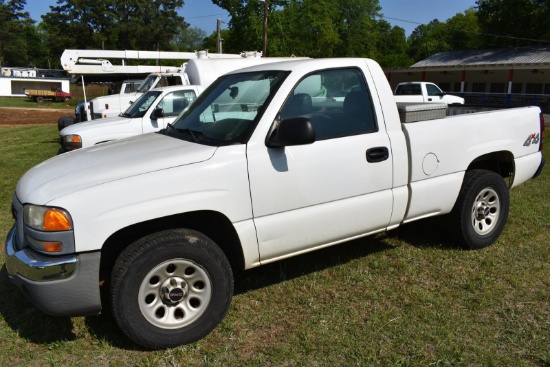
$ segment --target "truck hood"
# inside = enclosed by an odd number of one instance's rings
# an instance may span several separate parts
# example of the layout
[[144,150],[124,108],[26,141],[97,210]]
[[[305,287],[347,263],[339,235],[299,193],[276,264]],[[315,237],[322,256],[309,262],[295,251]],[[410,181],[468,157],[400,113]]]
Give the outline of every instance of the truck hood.
[[39,164],[25,173],[18,183],[16,190],[16,195],[22,203],[31,203],[39,205],[44,205],[57,198],[91,187],[147,173],[206,161],[214,155],[217,147],[202,145],[185,141],[155,133],[150,133],[74,151],[54,157]]
[[74,124],[66,127],[59,132],[60,136],[64,136],[73,134],[77,134],[79,135],[88,131],[99,129],[103,129],[108,126],[119,125],[129,123],[132,119],[125,117],[113,117],[113,118],[93,120],[91,121]]

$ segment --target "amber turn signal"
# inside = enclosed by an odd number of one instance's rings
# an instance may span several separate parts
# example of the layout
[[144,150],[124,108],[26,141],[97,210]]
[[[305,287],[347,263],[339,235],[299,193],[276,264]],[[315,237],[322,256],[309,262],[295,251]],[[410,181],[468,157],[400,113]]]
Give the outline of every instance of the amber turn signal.
[[65,213],[59,210],[53,209],[48,209],[44,214],[44,221],[43,226],[44,230],[49,231],[63,231],[71,229],[71,222]]

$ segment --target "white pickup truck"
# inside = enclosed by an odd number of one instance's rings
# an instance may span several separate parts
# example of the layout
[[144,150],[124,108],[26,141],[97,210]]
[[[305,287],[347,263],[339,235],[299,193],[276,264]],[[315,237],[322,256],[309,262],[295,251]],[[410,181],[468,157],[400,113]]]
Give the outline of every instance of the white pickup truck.
[[396,102],[413,103],[444,103],[448,105],[464,105],[464,98],[444,93],[436,84],[425,82],[405,82],[397,85],[394,93]]
[[79,123],[67,127],[60,131],[60,153],[91,146],[150,132],[155,132],[165,128],[186,108],[190,105],[203,90],[201,86],[186,85],[152,89],[139,97],[127,110],[116,117]]
[[[233,292],[233,270],[251,268],[375,233],[387,231],[414,220],[449,213],[449,240],[477,250],[493,243],[503,231],[509,210],[509,189],[539,175],[544,164],[542,154],[544,122],[539,108],[529,107],[449,117],[403,124],[383,70],[371,59],[335,59],[303,60],[259,65],[220,76],[168,129],[78,150],[52,158],[29,170],[20,180],[13,195],[12,212],[16,222],[6,239],[6,267],[10,280],[24,291],[36,306],[48,314],[69,316],[99,313],[103,307],[111,307],[116,323],[129,337],[147,348],[167,348],[199,340],[216,327],[230,306]],[[103,287],[110,296],[102,305],[99,288]]]

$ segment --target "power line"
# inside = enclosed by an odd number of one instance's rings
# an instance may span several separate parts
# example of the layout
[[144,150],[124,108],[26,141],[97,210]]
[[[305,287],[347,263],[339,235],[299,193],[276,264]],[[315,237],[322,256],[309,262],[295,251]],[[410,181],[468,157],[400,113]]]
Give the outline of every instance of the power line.
[[[525,38],[520,37],[508,36],[486,33],[472,31],[461,29],[450,28],[450,30],[467,33],[475,34],[485,36],[489,36],[503,38],[518,40],[525,41],[535,42],[550,43],[550,40],[545,40]],[[425,24],[413,21],[396,18],[384,16],[377,16],[380,18],[398,21],[414,24],[421,25]]]

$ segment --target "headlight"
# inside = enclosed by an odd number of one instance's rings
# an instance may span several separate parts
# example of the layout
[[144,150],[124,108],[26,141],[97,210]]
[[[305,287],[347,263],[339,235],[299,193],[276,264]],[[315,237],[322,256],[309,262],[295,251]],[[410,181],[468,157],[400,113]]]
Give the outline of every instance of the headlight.
[[71,135],[65,135],[63,138],[63,146],[68,150],[73,150],[82,148],[82,139],[79,135],[73,134],[69,134]]
[[24,221],[26,225],[36,230],[43,231],[65,231],[72,230],[73,226],[71,217],[65,210],[56,208],[32,205],[24,205]]

